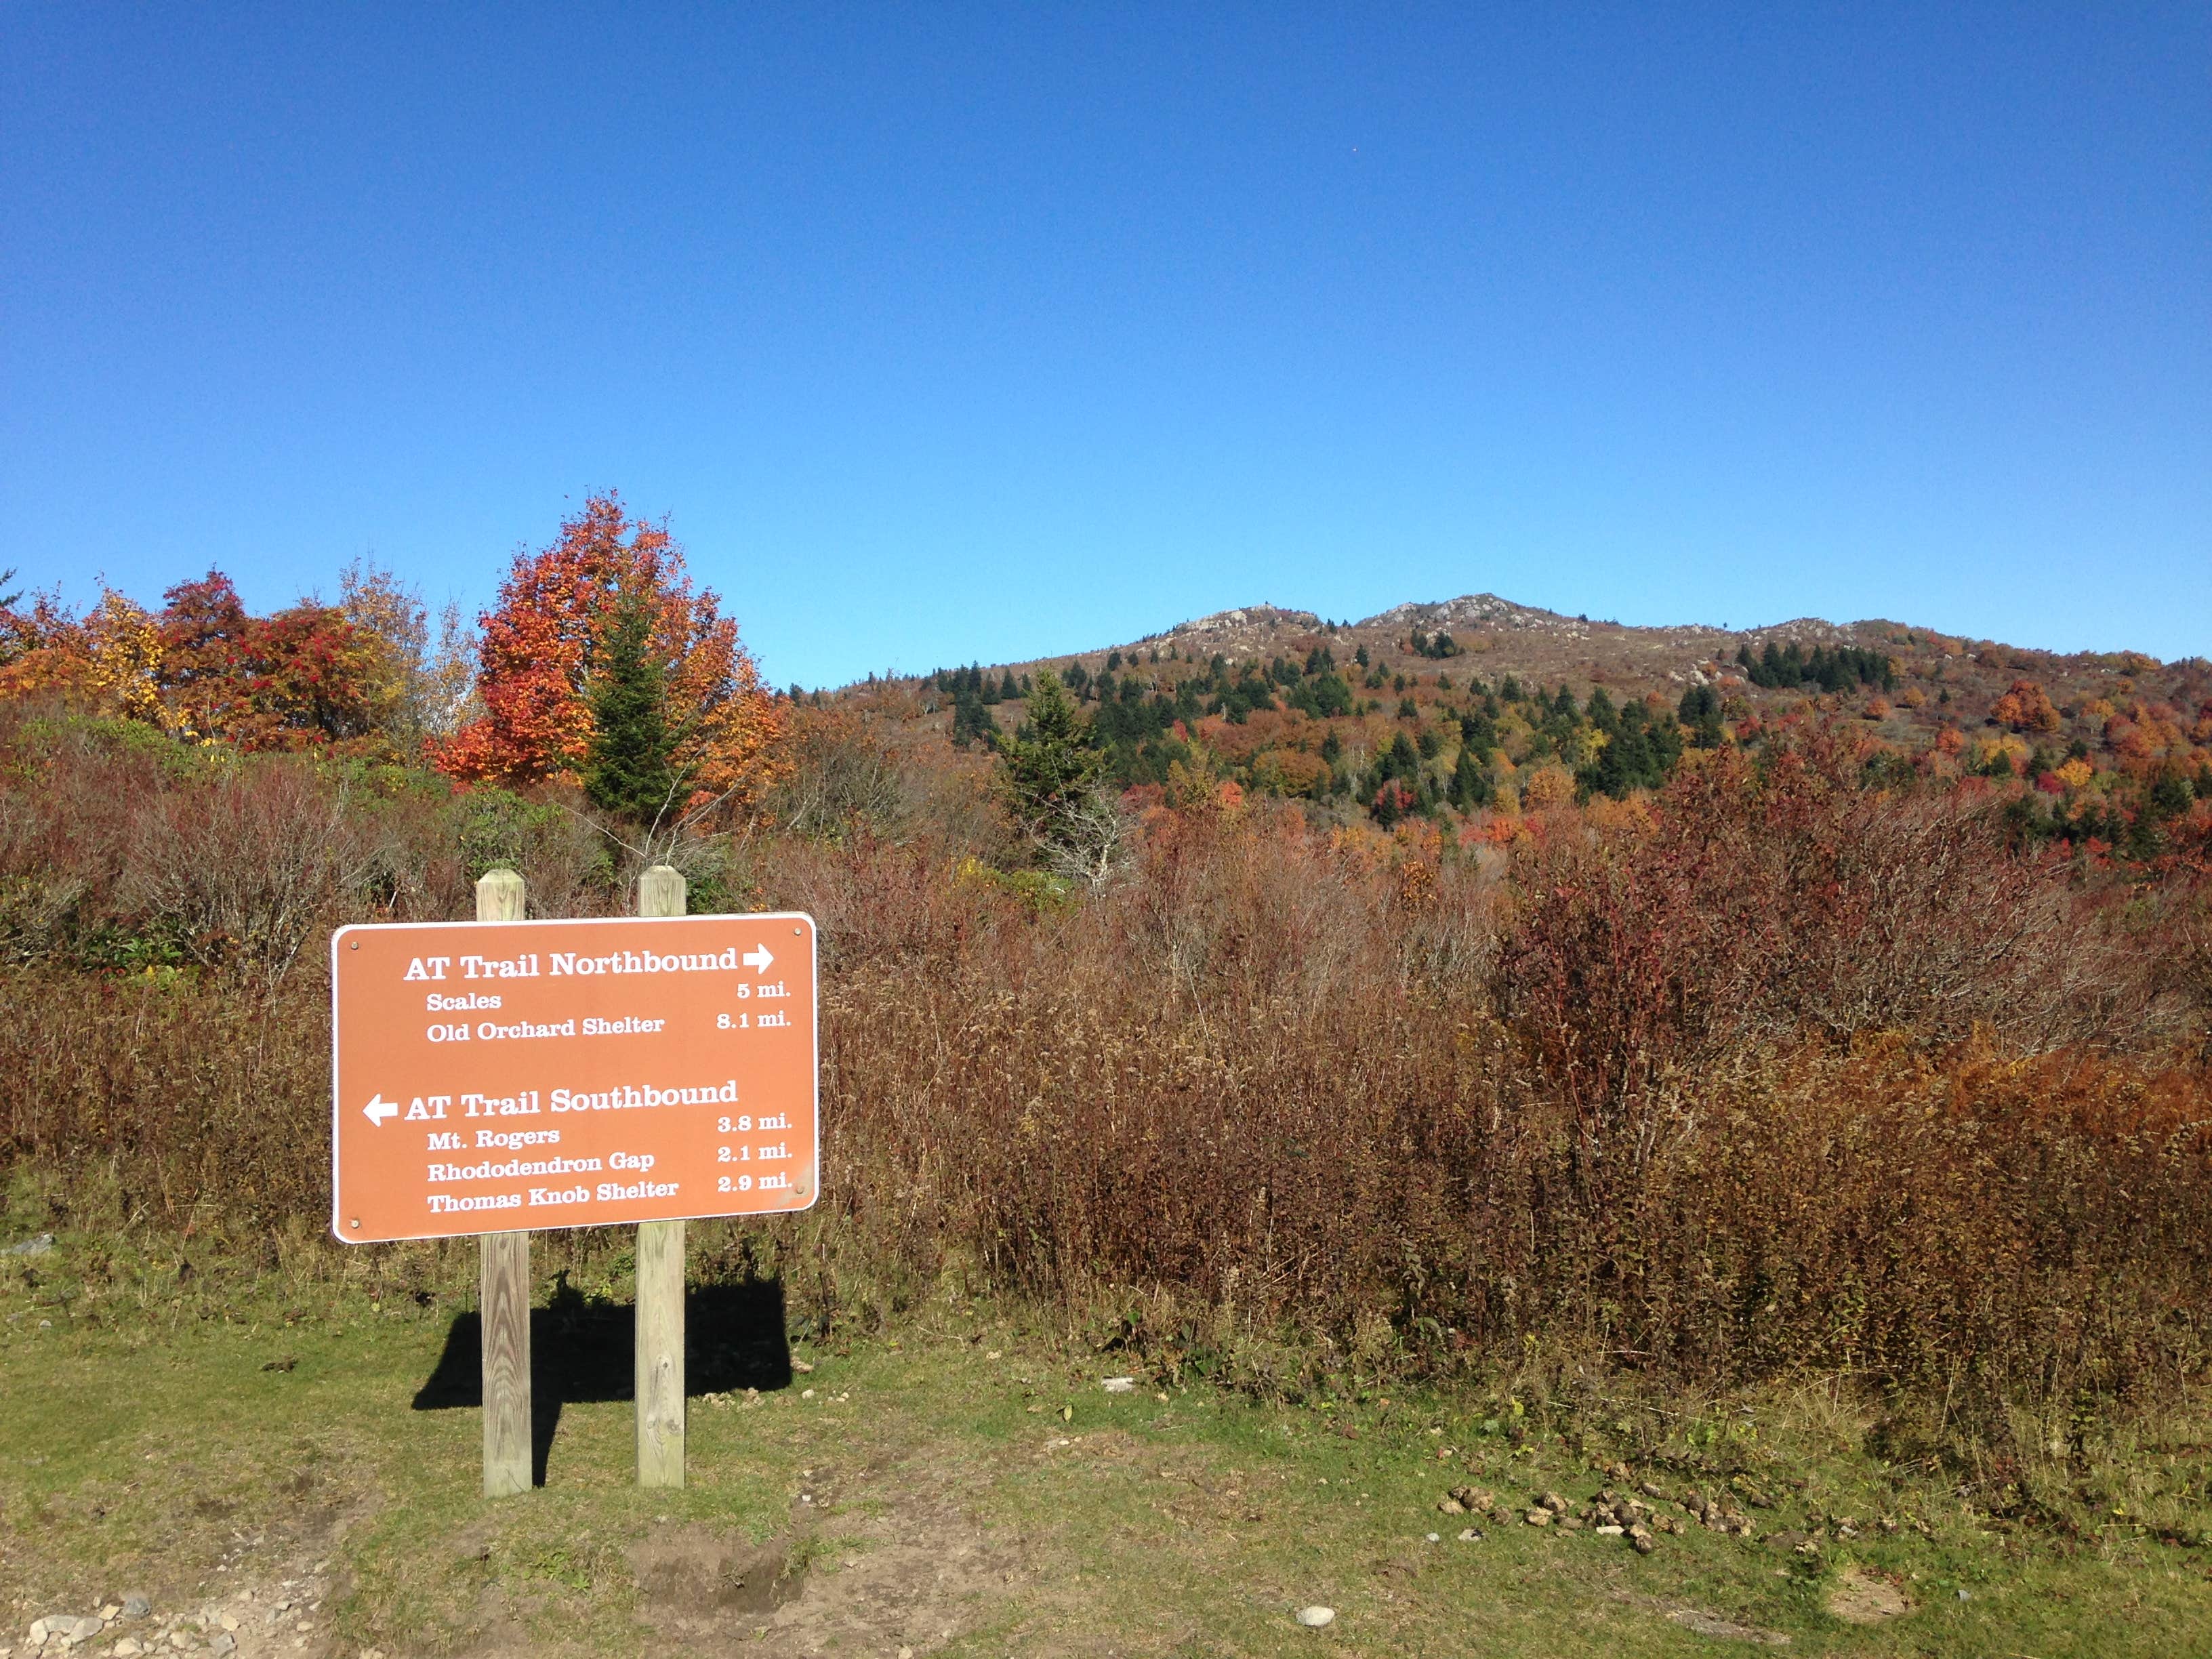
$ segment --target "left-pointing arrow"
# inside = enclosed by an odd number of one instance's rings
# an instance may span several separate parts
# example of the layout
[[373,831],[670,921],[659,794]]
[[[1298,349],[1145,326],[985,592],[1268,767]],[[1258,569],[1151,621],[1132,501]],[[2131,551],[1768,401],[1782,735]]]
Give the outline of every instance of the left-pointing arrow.
[[365,1114],[374,1126],[381,1127],[382,1122],[398,1115],[400,1109],[397,1104],[384,1100],[379,1091],[364,1108]]

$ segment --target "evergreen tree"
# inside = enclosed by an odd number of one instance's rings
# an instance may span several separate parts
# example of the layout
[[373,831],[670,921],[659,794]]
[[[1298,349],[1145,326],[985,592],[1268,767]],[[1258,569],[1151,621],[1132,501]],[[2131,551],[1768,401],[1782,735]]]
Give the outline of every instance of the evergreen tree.
[[1012,672],[1009,669],[1005,672],[999,690],[1000,701],[1003,702],[1017,700],[1020,695]]
[[1677,708],[1677,720],[1690,731],[1692,741],[1701,749],[1718,748],[1723,741],[1721,700],[1716,690],[1708,684],[1686,689]]
[[1351,714],[1353,700],[1349,684],[1330,667],[1310,681],[1305,689],[1312,700],[1309,712],[1322,719]]
[[1404,731],[1401,730],[1395,734],[1391,745],[1377,758],[1370,773],[1367,786],[1371,795],[1386,782],[1396,781],[1413,785],[1419,779],[1421,773],[1419,755]]
[[1026,734],[996,740],[1001,764],[1000,791],[1011,815],[1025,831],[1041,842],[1049,842],[1066,831],[1077,808],[1099,780],[1105,757],[1090,744],[1087,726],[1057,677],[1048,671],[1039,673],[1027,706]]
[[2148,816],[2160,819],[2171,818],[2186,811],[2195,797],[2195,791],[2189,779],[2177,769],[2162,772],[2150,789],[2148,799]]
[[1495,799],[1495,787],[1489,773],[1470,748],[1462,748],[1456,761],[1448,790],[1448,799],[1452,805],[1464,812],[1489,805]]
[[653,612],[645,592],[633,591],[618,596],[611,621],[600,641],[588,701],[594,728],[582,777],[587,799],[602,809],[642,824],[654,824],[673,803],[680,783],[673,759],[677,742],[666,719],[666,665],[656,652],[653,639]]
[[979,697],[963,684],[954,699],[951,738],[956,746],[964,749],[978,738],[988,741],[995,738],[999,730],[995,720]]

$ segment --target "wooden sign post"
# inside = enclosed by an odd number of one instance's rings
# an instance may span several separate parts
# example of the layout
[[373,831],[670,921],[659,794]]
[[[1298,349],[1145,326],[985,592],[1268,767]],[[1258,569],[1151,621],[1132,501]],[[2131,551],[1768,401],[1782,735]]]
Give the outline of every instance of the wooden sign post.
[[820,1192],[814,924],[803,914],[688,916],[683,876],[662,865],[641,878],[637,918],[525,921],[523,879],[511,870],[493,870],[477,884],[477,921],[471,924],[392,924],[342,928],[333,937],[333,1233],[347,1243],[471,1235],[480,1237],[484,1493],[504,1497],[532,1485],[529,1228],[637,1224],[635,1374],[637,1480],[644,1486],[682,1486],[685,1477],[684,1268],[688,1218],[790,1212],[811,1207]]
[[[487,1233],[480,1239],[480,1319],[483,1413],[483,1486],[487,1498],[528,1492],[532,1485],[532,1412],[530,1339],[531,1281],[527,1231]],[[525,883],[518,872],[501,867],[489,872],[476,884],[478,922],[520,922],[525,916]]]
[[[682,1487],[685,1482],[685,1221],[678,1220],[640,1223],[635,1251],[635,1402],[637,1481],[641,1487]],[[641,917],[681,916],[687,909],[687,883],[679,872],[664,864],[647,870],[639,884],[638,908]]]

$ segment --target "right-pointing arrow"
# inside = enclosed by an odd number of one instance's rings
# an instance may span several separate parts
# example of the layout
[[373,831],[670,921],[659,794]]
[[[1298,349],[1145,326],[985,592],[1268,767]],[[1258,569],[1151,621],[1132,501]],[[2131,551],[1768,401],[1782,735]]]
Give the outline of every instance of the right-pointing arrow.
[[744,964],[755,967],[757,973],[764,973],[775,959],[767,946],[763,944],[755,949],[742,954],[741,961]]
[[381,1127],[382,1122],[398,1115],[400,1109],[397,1104],[384,1100],[379,1091],[365,1107],[363,1110],[374,1126]]

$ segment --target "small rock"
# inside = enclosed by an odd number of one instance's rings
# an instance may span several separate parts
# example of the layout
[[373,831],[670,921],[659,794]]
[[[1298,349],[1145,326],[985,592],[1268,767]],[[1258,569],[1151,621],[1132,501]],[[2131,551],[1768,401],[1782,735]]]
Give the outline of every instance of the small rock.
[[1580,1530],[1584,1523],[1581,1518],[1570,1515],[1560,1515],[1558,1520],[1558,1525],[1564,1530]]
[[1965,1601],[1971,1599],[1971,1591],[1960,1587],[1956,1593],[1956,1599],[1960,1601]]
[[112,1620],[121,1610],[119,1604],[111,1602],[101,1606],[97,1611],[97,1615],[103,1622]]
[[1568,1501],[1557,1492],[1547,1491],[1537,1501],[1540,1506],[1552,1511],[1556,1515],[1565,1515],[1570,1507]]
[[811,1374],[816,1368],[811,1363],[794,1358],[790,1362],[790,1368],[793,1372],[800,1374]]
[[1336,1616],[1334,1610],[1325,1606],[1313,1605],[1300,1608],[1294,1616],[1299,1626],[1312,1629],[1319,1629],[1332,1625]]
[[1480,1530],[1473,1527],[1468,1527],[1458,1533],[1457,1540],[1464,1542],[1480,1541],[1484,1535]]
[[1645,1481],[1639,1487],[1639,1491],[1645,1496],[1658,1501],[1668,1501],[1668,1494],[1654,1482]]
[[1648,1533],[1641,1536],[1632,1536],[1631,1540],[1636,1552],[1641,1555],[1648,1555],[1653,1553],[1656,1548],[1656,1541]]
[[1449,1515],[1461,1515],[1467,1512],[1464,1504],[1455,1498],[1447,1496],[1438,1501],[1436,1506],[1438,1512]]
[[118,1641],[111,1651],[118,1659],[133,1659],[143,1651],[140,1645],[134,1638],[124,1638]]
[[1594,1528],[1595,1534],[1601,1536],[1616,1537],[1623,1535],[1626,1530],[1622,1526],[1616,1524],[1607,1524],[1599,1526]]
[[237,1647],[237,1638],[226,1631],[219,1633],[210,1639],[210,1647],[211,1651],[219,1655],[225,1655],[233,1652]]
[[1440,1534],[1434,1532],[1425,1534],[1425,1542],[1434,1544],[1441,1541]]
[[0,1253],[12,1256],[33,1256],[41,1255],[53,1250],[56,1243],[55,1236],[51,1233],[40,1233],[9,1247]]
[[1498,1505],[1495,1495],[1487,1490],[1469,1486],[1452,1487],[1449,1495],[1460,1503],[1469,1512],[1491,1510]]
[[1103,1389],[1109,1394],[1123,1394],[1134,1392],[1137,1386],[1136,1379],[1130,1376],[1118,1376],[1103,1378],[1102,1382]]
[[149,1598],[143,1595],[133,1593],[125,1597],[121,1609],[123,1617],[134,1620],[149,1616],[151,1609]]
[[1539,1507],[1530,1510],[1523,1517],[1526,1524],[1535,1527],[1547,1527],[1553,1523],[1554,1517],[1553,1512],[1548,1509]]

